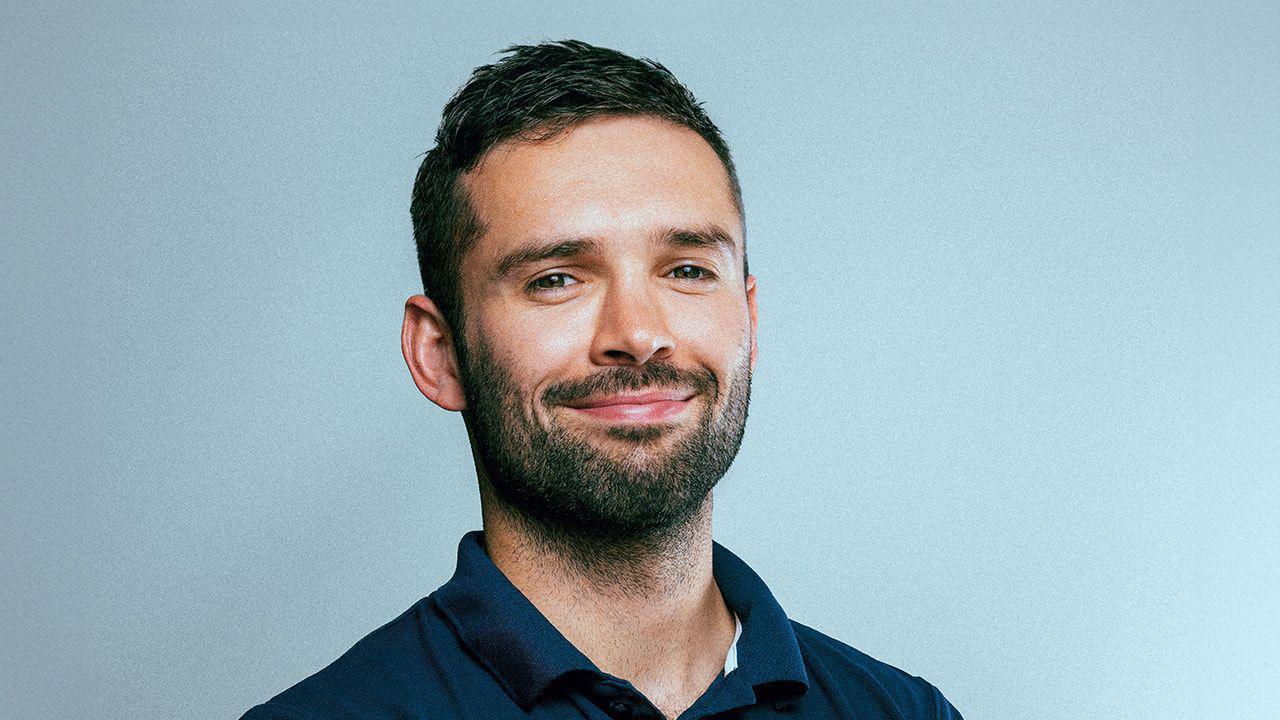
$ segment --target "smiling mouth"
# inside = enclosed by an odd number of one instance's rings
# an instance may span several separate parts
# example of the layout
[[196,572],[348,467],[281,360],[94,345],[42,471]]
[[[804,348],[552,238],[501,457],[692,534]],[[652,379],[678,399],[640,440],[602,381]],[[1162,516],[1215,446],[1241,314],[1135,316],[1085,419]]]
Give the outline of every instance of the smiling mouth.
[[695,396],[692,391],[660,391],[632,394],[596,395],[567,403],[564,405],[579,415],[595,420],[610,423],[646,424],[669,422],[686,410]]

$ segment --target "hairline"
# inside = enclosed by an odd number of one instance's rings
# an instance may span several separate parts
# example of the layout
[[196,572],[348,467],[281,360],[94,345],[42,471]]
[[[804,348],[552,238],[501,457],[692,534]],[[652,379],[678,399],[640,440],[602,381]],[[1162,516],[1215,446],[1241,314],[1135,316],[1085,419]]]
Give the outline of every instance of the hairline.
[[470,164],[459,169],[452,183],[452,190],[458,202],[458,218],[465,231],[453,238],[458,285],[454,300],[460,311],[462,306],[461,270],[466,257],[486,231],[486,227],[476,212],[471,196],[470,178],[497,149],[510,144],[539,144],[553,141],[585,123],[604,118],[649,118],[661,120],[671,126],[692,133],[715,155],[725,178],[729,195],[737,212],[742,241],[744,278],[749,275],[746,257],[746,227],[744,206],[736,180],[736,170],[701,133],[688,125],[657,112],[616,112],[604,111],[581,115],[570,114],[547,120],[535,126],[496,140],[478,154]]

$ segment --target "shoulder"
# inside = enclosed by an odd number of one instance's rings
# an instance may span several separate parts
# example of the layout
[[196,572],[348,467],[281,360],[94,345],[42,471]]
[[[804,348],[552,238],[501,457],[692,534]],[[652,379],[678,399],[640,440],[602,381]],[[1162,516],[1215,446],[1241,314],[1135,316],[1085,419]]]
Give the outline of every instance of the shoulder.
[[962,720],[961,716],[934,686],[925,680],[872,657],[819,631],[792,620],[792,624],[809,672],[811,691],[816,684],[823,693],[858,702],[872,701],[883,709],[886,715],[911,720]]
[[440,622],[432,620],[434,611],[429,598],[424,598],[400,615],[363,638],[329,665],[265,702],[250,709],[240,720],[351,720],[369,718],[422,716],[416,704],[424,702],[423,690],[440,678],[440,656],[457,650],[451,634],[441,632]]

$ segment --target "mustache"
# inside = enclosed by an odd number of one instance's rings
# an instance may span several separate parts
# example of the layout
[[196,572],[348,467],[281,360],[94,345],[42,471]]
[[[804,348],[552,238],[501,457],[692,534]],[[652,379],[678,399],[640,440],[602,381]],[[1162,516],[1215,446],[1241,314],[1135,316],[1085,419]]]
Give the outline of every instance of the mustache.
[[542,402],[547,405],[567,404],[595,395],[615,394],[620,392],[662,389],[688,389],[698,393],[717,395],[719,386],[716,375],[710,370],[700,371],[684,370],[672,364],[663,362],[650,362],[640,366],[617,366],[581,379],[564,381],[548,387],[542,394]]

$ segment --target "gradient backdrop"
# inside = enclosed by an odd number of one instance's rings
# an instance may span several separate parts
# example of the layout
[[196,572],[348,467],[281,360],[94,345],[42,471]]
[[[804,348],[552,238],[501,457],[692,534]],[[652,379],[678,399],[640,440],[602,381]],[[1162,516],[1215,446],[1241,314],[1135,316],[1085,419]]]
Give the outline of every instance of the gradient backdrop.
[[717,537],[756,567],[794,617],[933,682],[972,720],[1022,718],[1274,718],[1280,695],[1280,4],[1192,3],[809,4],[797,8],[577,2],[510,5],[5,2],[2,14],[0,349],[0,718],[230,718],[316,670],[449,577],[458,536],[479,524],[474,478],[460,418],[434,407],[415,391],[398,351],[402,300],[419,289],[407,210],[411,181],[446,101],[471,70],[507,44],[576,37],[663,61],[700,96],[729,139],[744,179],[752,266],[760,281],[761,351],[746,444],[717,495]]

